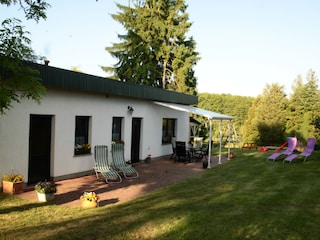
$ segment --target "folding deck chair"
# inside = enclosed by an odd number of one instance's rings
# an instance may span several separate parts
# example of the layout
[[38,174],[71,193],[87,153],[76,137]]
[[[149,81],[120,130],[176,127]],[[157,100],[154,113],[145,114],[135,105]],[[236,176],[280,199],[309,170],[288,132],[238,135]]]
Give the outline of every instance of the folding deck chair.
[[121,171],[125,178],[129,178],[127,179],[133,178],[137,178],[139,177],[139,173],[130,165],[126,163],[124,156],[124,144],[119,143],[116,143],[112,144],[112,150],[111,150],[113,162],[113,167],[117,170]]
[[304,157],[304,161],[311,155],[314,149],[316,140],[315,138],[308,138],[307,143],[306,149],[303,152],[299,154],[292,154],[287,157],[282,161],[284,162],[288,162],[290,163],[295,159],[299,157]]
[[[94,166],[93,168],[95,172],[97,179],[100,179],[99,174],[100,173],[104,178],[107,184],[108,183],[121,183],[122,179],[120,175],[113,169],[109,166],[108,159],[108,147],[104,145],[96,145],[94,148]],[[111,181],[108,180],[113,180]]]
[[284,155],[288,156],[292,154],[296,147],[297,142],[297,138],[296,137],[293,137],[289,138],[288,142],[288,146],[286,150],[282,152],[280,152],[274,153],[267,158],[267,160],[272,160],[274,161],[281,156]]

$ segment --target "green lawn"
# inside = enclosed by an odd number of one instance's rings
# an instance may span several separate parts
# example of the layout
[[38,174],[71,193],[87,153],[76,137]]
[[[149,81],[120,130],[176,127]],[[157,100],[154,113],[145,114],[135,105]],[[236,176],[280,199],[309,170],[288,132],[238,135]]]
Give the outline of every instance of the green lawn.
[[117,205],[85,210],[78,208],[73,208],[33,203],[6,195],[0,193],[0,239],[139,239],[275,239],[320,239],[320,152],[315,152],[306,163],[300,159],[292,164],[266,161],[267,156],[272,152],[243,151],[235,150],[236,158],[222,165],[218,166],[173,185],[154,192],[132,201]]

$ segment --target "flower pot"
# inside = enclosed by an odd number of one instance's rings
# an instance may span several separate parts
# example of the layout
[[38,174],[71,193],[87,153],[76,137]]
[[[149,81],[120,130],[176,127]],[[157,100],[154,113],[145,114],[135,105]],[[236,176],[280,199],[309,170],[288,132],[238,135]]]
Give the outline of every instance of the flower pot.
[[81,200],[81,207],[84,208],[96,208],[98,206],[98,202],[96,201]]
[[14,182],[2,181],[3,192],[6,193],[12,194],[19,193],[23,192],[24,188],[24,182],[22,181],[18,182]]
[[77,155],[87,154],[91,154],[91,149],[75,149],[74,154]]
[[145,160],[145,163],[149,163],[147,164],[151,163],[151,157],[148,156]]
[[41,202],[45,202],[52,201],[54,199],[54,195],[56,194],[52,193],[38,193],[37,191],[38,201]]

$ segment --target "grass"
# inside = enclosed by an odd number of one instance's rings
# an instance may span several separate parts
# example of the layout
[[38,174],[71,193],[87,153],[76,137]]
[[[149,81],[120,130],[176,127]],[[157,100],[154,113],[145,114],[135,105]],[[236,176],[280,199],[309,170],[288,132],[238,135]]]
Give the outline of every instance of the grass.
[[34,203],[0,193],[0,239],[269,239],[319,239],[320,233],[320,152],[315,152],[308,161],[303,163],[301,159],[291,164],[284,164],[280,161],[273,162],[265,161],[270,152],[263,153],[254,151],[235,150],[236,158],[233,160],[187,179],[176,184],[159,190],[132,201],[117,205],[100,207],[95,209],[82,210],[75,207],[70,208],[59,206]]

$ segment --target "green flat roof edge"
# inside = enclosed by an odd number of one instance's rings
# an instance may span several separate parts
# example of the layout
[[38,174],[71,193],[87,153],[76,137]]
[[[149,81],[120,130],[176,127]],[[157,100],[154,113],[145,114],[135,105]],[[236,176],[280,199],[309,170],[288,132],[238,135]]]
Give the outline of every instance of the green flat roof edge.
[[198,103],[198,96],[176,92],[154,87],[118,81],[113,79],[101,77],[79,72],[59,68],[35,63],[31,63],[32,68],[39,70],[43,85],[49,87],[63,88],[69,90],[76,90],[85,92],[98,93],[126,97],[136,98],[154,101],[158,101],[191,105]]

